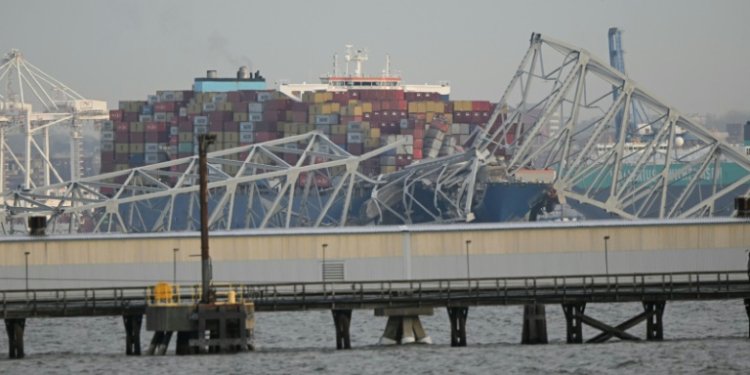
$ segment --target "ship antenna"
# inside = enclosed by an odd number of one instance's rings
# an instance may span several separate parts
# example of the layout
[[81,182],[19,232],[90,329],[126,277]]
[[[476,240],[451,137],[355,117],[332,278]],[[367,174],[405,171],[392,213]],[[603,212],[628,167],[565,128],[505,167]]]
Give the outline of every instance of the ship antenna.
[[337,76],[338,74],[337,54],[334,54],[333,57],[333,76]]
[[352,59],[351,50],[353,46],[354,45],[348,44],[344,46],[346,47],[346,48],[345,61],[346,59],[345,74],[347,76],[349,76],[349,63],[351,60]]
[[390,55],[388,54],[386,54],[386,66],[385,75],[386,77],[390,77]]

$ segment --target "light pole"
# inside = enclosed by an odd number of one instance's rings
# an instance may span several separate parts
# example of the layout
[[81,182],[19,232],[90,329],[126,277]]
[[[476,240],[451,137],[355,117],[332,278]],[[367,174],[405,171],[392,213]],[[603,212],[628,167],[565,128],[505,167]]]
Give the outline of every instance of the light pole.
[[322,245],[322,272],[321,277],[323,282],[325,282],[325,265],[326,259],[325,255],[326,249],[328,246],[328,245],[329,244],[325,243],[323,244]]
[[177,275],[177,262],[176,264],[177,258],[177,253],[179,252],[179,248],[173,248],[173,285],[177,286],[176,285]]
[[608,241],[610,238],[611,237],[607,235],[603,237],[604,242],[605,260],[605,273],[608,277],[609,276],[608,267]]
[[467,277],[467,279],[470,279],[470,264],[469,251],[469,247],[472,241],[471,240],[467,240],[465,241],[466,257]]
[[28,271],[28,261],[30,253],[29,251],[25,251],[24,253],[25,259],[25,288],[27,295],[28,293],[29,288]]

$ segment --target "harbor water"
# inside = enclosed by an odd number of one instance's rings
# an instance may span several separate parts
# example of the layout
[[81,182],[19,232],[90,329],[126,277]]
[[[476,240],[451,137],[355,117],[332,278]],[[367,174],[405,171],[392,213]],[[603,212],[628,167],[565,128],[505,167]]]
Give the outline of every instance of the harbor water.
[[[421,318],[434,345],[377,346],[386,318],[376,317],[370,310],[354,310],[351,328],[352,350],[335,350],[335,334],[330,311],[256,313],[256,352],[231,355],[175,356],[173,339],[168,356],[125,356],[125,340],[122,319],[117,317],[54,319],[28,319],[25,336],[26,358],[19,360],[7,360],[7,338],[0,339],[0,374],[105,373],[127,374],[160,373],[190,374],[195,373],[235,374],[248,373],[275,374],[314,373],[369,374],[409,373],[506,374],[553,373],[568,374],[634,374],[649,373],[746,374],[750,372],[750,340],[748,336],[748,318],[741,300],[699,302],[672,302],[667,304],[664,315],[664,342],[626,342],[615,340],[602,344],[565,344],[565,318],[559,305],[547,305],[548,345],[520,345],[522,325],[522,306],[470,307],[467,325],[468,347],[450,348],[449,320],[444,308],[435,309],[434,315]],[[611,325],[619,324],[642,311],[641,304],[588,304],[585,314]],[[645,322],[627,331],[639,337],[645,337]],[[142,331],[141,343],[145,350],[151,336],[150,332]],[[585,325],[584,339],[592,337],[599,332]]]

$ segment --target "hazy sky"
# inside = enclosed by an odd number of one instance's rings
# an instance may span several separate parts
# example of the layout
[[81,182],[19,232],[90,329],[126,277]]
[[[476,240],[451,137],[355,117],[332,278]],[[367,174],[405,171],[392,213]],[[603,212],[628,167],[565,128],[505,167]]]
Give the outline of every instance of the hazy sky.
[[89,98],[107,100],[112,104],[121,99],[142,99],[160,89],[189,89],[195,76],[204,76],[206,69],[217,69],[221,76],[234,75],[239,65],[246,64],[261,71],[271,84],[278,80],[315,82],[320,74],[330,71],[333,52],[341,54],[346,43],[370,49],[369,72],[378,73],[384,66],[385,53],[391,54],[393,68],[401,72],[408,83],[451,81],[454,99],[498,100],[526,51],[531,32],[539,32],[582,47],[603,58],[607,58],[607,30],[614,25],[623,29],[626,69],[631,77],[659,97],[684,112],[721,113],[731,110],[750,111],[750,1],[654,1],[417,1],[64,1],[4,0],[0,18],[0,53],[19,48],[31,62]]

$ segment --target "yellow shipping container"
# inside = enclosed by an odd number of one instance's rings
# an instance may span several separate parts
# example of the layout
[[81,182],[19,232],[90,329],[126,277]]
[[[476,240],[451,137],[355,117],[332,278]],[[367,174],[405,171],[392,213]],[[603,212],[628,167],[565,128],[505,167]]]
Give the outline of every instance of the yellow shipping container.
[[330,103],[325,103],[327,104],[323,104],[321,108],[321,114],[326,115],[331,114],[333,109]]
[[409,102],[408,105],[408,112],[411,113],[417,113],[418,109],[417,104],[419,103],[417,102]]
[[143,132],[144,130],[144,124],[140,122],[132,122],[130,125],[130,132]]
[[115,153],[118,154],[127,154],[129,151],[129,144],[125,143],[116,143],[115,146]]
[[371,128],[369,132],[369,137],[379,139],[381,135],[381,132],[379,128]]
[[178,141],[181,143],[188,143],[193,142],[193,133],[191,132],[179,132],[178,135]]
[[368,113],[372,112],[372,103],[370,102],[366,102],[362,104],[362,108],[363,112]]
[[370,123],[368,122],[361,122],[361,128],[363,132],[369,131],[370,129]]
[[247,122],[248,120],[248,113],[240,112],[235,112],[233,116],[233,121],[236,122]]
[[356,116],[361,116],[363,115],[363,111],[361,106],[357,106],[354,108],[353,115]]
[[133,143],[129,144],[129,153],[133,154],[142,153],[144,152],[144,145],[140,143]]
[[378,138],[365,138],[365,146],[369,148],[376,148],[380,146],[380,139]]
[[330,103],[331,107],[331,113],[337,113],[339,112],[341,107],[340,103],[336,102],[332,102],[334,103]]
[[115,166],[115,170],[118,171],[122,170],[129,169],[129,165],[127,164],[116,164]]
[[432,122],[435,117],[433,112],[427,112],[426,115],[426,122]]
[[381,173],[392,173],[396,171],[396,166],[381,165]]
[[[225,134],[224,147],[227,148],[232,148],[239,147],[239,141],[238,134],[236,133],[227,133]],[[231,159],[236,160],[237,158],[236,156],[231,158]]]

